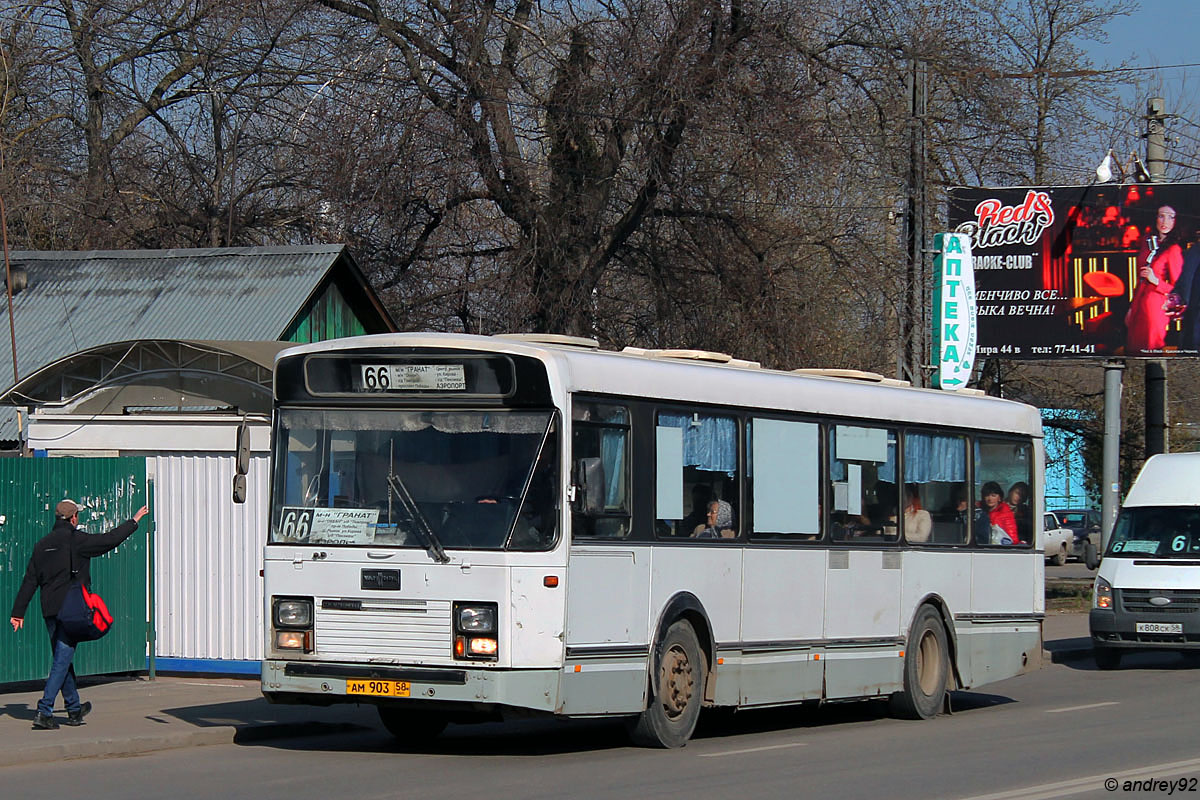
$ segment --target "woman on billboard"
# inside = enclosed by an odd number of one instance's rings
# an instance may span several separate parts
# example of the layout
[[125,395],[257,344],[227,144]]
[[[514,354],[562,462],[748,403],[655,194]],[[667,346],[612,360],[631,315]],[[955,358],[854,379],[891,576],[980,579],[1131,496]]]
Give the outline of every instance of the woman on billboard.
[[1183,264],[1183,252],[1176,229],[1176,212],[1173,207],[1165,205],[1158,209],[1155,232],[1141,240],[1138,256],[1138,280],[1125,321],[1127,330],[1126,355],[1135,355],[1141,352],[1163,352],[1168,324],[1167,299],[1180,275]]

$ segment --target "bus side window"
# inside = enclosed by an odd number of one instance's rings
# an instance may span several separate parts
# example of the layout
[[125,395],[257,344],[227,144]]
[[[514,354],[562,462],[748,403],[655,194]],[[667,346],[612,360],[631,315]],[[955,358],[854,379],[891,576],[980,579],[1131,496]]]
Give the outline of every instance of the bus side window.
[[582,400],[576,400],[573,406],[573,425],[571,463],[575,499],[572,505],[572,533],[574,538],[625,539],[631,534],[629,503],[629,453],[630,427],[628,410],[620,405]]
[[[1030,489],[1033,485],[1031,447],[1026,443],[1020,443],[1009,440],[980,438],[975,440],[975,496],[978,501],[975,538],[977,544],[1032,547],[1034,535],[1031,508],[1032,495]],[[1024,492],[1012,492],[1016,487],[1024,487]],[[1019,541],[1012,541],[1014,533]],[[1027,524],[1020,524],[1027,519],[1031,521]]]
[[966,487],[967,471],[967,450],[965,437],[916,432],[907,432],[904,438],[904,478],[906,490],[903,518],[905,540],[911,543],[930,544],[966,544],[971,515],[968,508],[970,493]]
[[833,540],[856,544],[874,545],[897,542],[899,537],[900,500],[897,471],[897,432],[891,429],[836,425],[829,430],[829,474],[831,485],[830,527]]
[[739,538],[742,529],[738,448],[738,424],[736,418],[696,412],[664,411],[658,413],[656,428],[656,533],[658,537],[732,541]]
[[801,541],[810,542],[819,540],[821,535],[820,502],[820,466],[819,457],[820,427],[817,423],[755,418],[750,421],[747,432],[748,448],[747,483],[754,510],[751,539],[794,542]]

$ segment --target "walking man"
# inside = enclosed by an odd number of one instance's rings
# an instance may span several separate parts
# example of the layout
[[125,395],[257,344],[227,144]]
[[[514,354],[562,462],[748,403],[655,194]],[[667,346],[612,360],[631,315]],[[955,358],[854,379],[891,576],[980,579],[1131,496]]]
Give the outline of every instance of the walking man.
[[60,725],[52,715],[54,703],[61,690],[68,715],[67,726],[83,725],[83,718],[91,709],[91,703],[80,703],[72,662],[76,643],[66,636],[57,617],[74,574],[90,590],[90,559],[114,549],[137,530],[140,519],[149,512],[146,506],[141,507],[134,516],[107,533],[92,535],[77,529],[79,505],[71,500],[61,500],[55,507],[56,518],[52,531],[36,543],[13,605],[10,620],[14,633],[23,626],[25,612],[36,589],[41,589],[41,606],[51,644],[52,661],[43,696],[37,705],[37,713],[32,726],[36,730],[54,730]]

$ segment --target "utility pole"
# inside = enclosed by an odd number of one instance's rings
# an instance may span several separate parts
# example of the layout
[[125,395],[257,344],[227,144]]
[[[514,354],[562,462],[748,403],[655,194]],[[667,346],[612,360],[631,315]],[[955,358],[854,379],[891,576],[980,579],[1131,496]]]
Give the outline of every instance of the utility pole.
[[[1125,365],[1124,361],[1113,360],[1104,362],[1104,421],[1101,499],[1102,503],[1102,525],[1100,553],[1105,552],[1115,519],[1120,500],[1119,487],[1119,463],[1121,420],[1122,375]],[[1093,569],[1095,565],[1087,564],[1089,569]]]
[[[1160,358],[1146,361],[1145,368],[1145,458],[1168,451],[1166,394],[1167,390],[1167,375],[1166,362]],[[1152,183],[1165,180],[1165,127],[1164,98],[1152,97],[1147,100],[1146,129],[1146,141],[1147,167]]]
[[927,99],[927,65],[923,60],[913,59],[907,87],[910,100],[910,163],[907,193],[906,233],[907,255],[905,290],[901,315],[901,349],[898,355],[898,378],[910,380],[914,386],[925,386],[925,365],[928,361],[925,345],[928,326],[926,315],[925,223],[926,207],[926,155],[925,122]]

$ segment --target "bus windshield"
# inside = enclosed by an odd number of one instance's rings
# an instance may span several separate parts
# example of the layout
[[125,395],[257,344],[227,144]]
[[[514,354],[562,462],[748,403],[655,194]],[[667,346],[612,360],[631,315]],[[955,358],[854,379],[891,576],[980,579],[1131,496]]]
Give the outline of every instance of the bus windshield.
[[1200,552],[1200,508],[1187,506],[1162,506],[1158,507],[1126,507],[1122,509],[1113,528],[1112,541],[1107,555],[1134,558],[1169,558],[1182,557],[1195,558]]
[[546,550],[554,544],[558,512],[558,434],[553,411],[435,411],[282,409],[278,411],[275,441],[276,476],[269,542],[293,544],[387,546],[487,550]]

